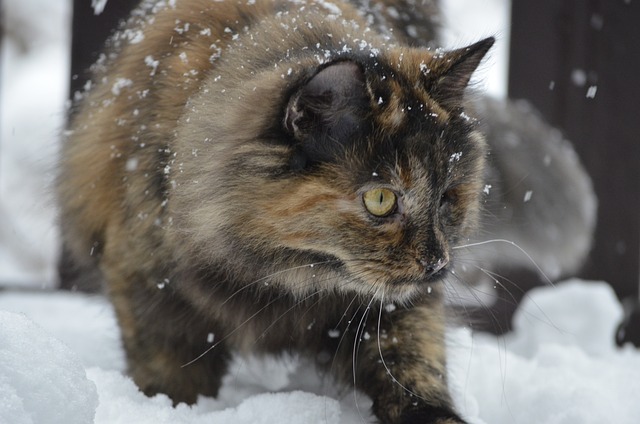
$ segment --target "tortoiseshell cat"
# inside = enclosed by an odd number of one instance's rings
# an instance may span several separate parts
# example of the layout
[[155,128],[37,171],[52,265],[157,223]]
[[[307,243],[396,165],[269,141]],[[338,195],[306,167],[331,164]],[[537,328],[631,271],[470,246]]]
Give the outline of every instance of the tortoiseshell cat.
[[224,1],[220,0],[143,1],[123,30],[112,38],[107,55],[94,66],[93,83],[76,109],[62,154],[58,190],[66,248],[82,270],[98,270],[90,276],[104,280],[119,321],[131,376],[146,394],[166,393],[176,402],[194,403],[198,395],[216,396],[231,352],[279,353],[287,350],[330,361],[319,361],[339,382],[357,387],[373,399],[373,411],[382,423],[462,423],[447,389],[442,278],[450,272],[456,247],[468,243],[479,220],[485,185],[487,147],[476,122],[465,113],[463,96],[471,75],[493,43],[492,37],[450,53],[423,47],[434,37],[435,4],[400,0],[355,1],[273,0]]

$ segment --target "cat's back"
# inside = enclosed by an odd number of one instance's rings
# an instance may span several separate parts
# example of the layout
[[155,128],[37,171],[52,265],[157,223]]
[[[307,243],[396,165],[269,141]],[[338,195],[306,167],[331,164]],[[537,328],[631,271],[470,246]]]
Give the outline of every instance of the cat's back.
[[[78,258],[102,255],[107,239],[114,240],[166,238],[157,229],[166,225],[166,195],[174,181],[169,175],[176,155],[176,134],[192,99],[205,93],[213,82],[222,79],[221,91],[243,86],[263,71],[283,66],[281,78],[289,77],[291,64],[319,64],[337,52],[345,54],[358,49],[371,49],[371,45],[402,44],[412,35],[427,38],[433,31],[430,9],[436,10],[430,0],[417,5],[407,0],[349,1],[271,0],[212,1],[207,0],[143,1],[123,26],[108,42],[106,51],[91,69],[91,80],[75,105],[61,156],[58,190],[63,228],[67,246]],[[210,109],[206,119],[221,121],[231,99],[210,95]],[[242,107],[250,112],[238,118],[250,120],[254,109],[272,106],[259,100]],[[125,247],[112,244],[113,248],[121,250]],[[398,31],[389,30],[398,25]]]

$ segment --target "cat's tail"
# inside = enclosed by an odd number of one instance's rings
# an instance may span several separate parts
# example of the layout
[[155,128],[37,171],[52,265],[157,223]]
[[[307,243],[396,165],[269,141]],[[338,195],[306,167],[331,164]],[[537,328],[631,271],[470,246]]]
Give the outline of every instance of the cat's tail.
[[505,266],[511,268],[525,267],[543,275],[543,280],[552,280],[576,273],[585,261],[591,248],[596,220],[597,202],[591,180],[569,142],[564,139],[560,131],[547,124],[530,104],[524,101],[501,100],[481,97],[474,100],[473,106],[490,148],[488,173],[485,189],[485,211],[477,242],[489,240],[505,240],[501,242],[488,243],[472,251],[474,258],[489,269]]

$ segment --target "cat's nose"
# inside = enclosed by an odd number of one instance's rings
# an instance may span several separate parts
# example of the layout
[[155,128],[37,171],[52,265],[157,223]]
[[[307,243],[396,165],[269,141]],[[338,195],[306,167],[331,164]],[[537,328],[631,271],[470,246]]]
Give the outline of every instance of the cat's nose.
[[449,264],[449,259],[447,255],[443,257],[436,260],[423,258],[419,260],[420,264],[424,267],[425,272],[427,275],[427,277],[431,277],[443,269]]

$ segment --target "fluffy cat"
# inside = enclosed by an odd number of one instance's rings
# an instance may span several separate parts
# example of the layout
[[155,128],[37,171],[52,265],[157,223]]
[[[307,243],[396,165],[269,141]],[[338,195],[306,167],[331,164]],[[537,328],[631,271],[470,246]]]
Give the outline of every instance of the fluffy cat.
[[[106,54],[93,68],[93,82],[76,106],[62,153],[58,189],[65,249],[87,278],[103,281],[119,320],[130,374],[145,394],[166,393],[176,402],[194,403],[198,395],[216,396],[231,352],[279,353],[290,350],[315,359],[342,384],[354,385],[373,399],[373,412],[382,423],[463,423],[450,398],[445,370],[443,283],[463,245],[469,244],[480,219],[487,179],[495,168],[487,167],[487,145],[477,123],[466,114],[464,95],[470,77],[493,43],[492,37],[453,52],[426,49],[435,35],[435,3],[385,0],[371,1],[256,0],[240,1],[144,1],[133,13],[125,27],[112,38]],[[509,180],[509,170],[498,176]]]

